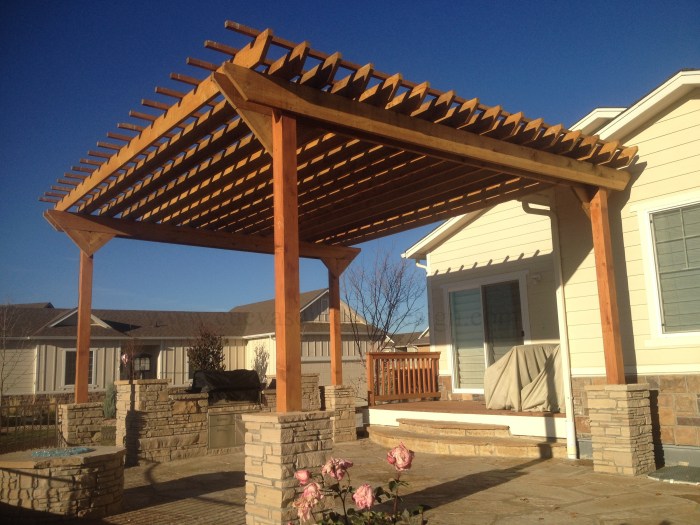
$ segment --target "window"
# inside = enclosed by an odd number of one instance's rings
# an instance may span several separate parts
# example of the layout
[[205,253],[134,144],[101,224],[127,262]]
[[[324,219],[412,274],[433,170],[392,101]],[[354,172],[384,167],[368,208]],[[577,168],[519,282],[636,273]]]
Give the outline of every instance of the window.
[[657,286],[658,291],[662,333],[668,334],[700,331],[700,202],[676,208],[649,213],[653,243]]
[[[65,350],[64,367],[64,385],[75,385],[76,360],[76,350]],[[93,370],[94,354],[92,349],[89,354],[88,375],[88,384],[94,384],[93,375]]]

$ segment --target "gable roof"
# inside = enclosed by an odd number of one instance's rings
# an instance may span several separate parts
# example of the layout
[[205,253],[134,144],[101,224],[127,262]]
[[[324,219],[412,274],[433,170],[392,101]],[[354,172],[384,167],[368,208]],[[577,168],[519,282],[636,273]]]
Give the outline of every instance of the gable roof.
[[[267,300],[236,307],[228,312],[205,312],[95,309],[91,312],[92,319],[91,338],[146,338],[187,339],[197,337],[200,326],[204,326],[213,332],[224,337],[251,337],[275,333],[275,300]],[[9,313],[16,321],[9,337],[33,337],[45,339],[54,338],[76,338],[77,309],[39,307],[32,305],[9,305]],[[327,288],[301,293],[300,312],[328,293]],[[328,323],[303,323],[302,332],[311,333],[324,333],[329,331]],[[344,322],[343,328],[350,329]]]
[[476,220],[492,208],[486,208],[449,219],[421,239],[400,255],[404,258],[409,258],[419,260],[425,259],[427,253],[433,250],[447,239]]
[[[571,129],[577,129],[585,133],[597,133],[603,140],[621,140],[636,128],[683,97],[692,90],[700,87],[700,69],[689,69],[680,71],[672,76],[666,81],[626,109],[619,112],[617,108],[611,109],[597,108],[573,125]],[[607,111],[610,117],[606,120],[599,117]],[[612,116],[615,111],[618,111],[616,115]]]

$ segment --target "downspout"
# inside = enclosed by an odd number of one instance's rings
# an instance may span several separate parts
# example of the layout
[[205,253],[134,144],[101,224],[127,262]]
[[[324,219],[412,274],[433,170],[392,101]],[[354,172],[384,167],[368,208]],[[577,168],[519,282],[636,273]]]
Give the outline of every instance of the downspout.
[[557,310],[559,329],[565,403],[567,450],[568,459],[577,459],[578,455],[575,428],[574,409],[572,392],[570,350],[569,346],[568,327],[565,302],[565,294],[561,258],[559,228],[556,214],[552,208],[532,208],[529,203],[522,202],[522,208],[525,213],[545,216],[550,219],[554,260],[555,279],[557,286],[556,292]]

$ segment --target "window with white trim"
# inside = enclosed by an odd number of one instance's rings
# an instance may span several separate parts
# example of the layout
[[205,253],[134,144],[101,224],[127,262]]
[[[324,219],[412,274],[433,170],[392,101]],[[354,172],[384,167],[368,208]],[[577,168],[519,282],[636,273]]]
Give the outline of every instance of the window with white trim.
[[[75,384],[76,368],[76,360],[77,354],[76,350],[64,350],[64,386],[70,386]],[[94,360],[94,353],[91,349],[89,354],[88,375],[88,384],[94,384],[93,368]]]
[[700,332],[700,202],[674,208],[650,212],[649,216],[652,237],[662,333],[667,334]]

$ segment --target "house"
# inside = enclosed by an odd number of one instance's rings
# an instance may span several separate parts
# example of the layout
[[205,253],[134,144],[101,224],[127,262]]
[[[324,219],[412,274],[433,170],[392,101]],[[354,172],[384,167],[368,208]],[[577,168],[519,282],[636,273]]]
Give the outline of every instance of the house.
[[[264,349],[269,353],[268,378],[275,375],[276,360],[274,301],[264,301],[234,308],[228,312],[201,312],[122,310],[92,310],[92,317],[89,377],[90,393],[101,393],[114,380],[126,378],[121,356],[126,353],[133,355],[137,376],[146,379],[169,379],[174,387],[190,385],[191,375],[186,352],[202,326],[223,338],[226,369],[252,368],[256,349]],[[75,373],[77,310],[56,308],[50,303],[3,306],[2,316],[10,330],[3,334],[3,396],[24,396],[49,395],[64,401],[70,400],[73,392]],[[328,319],[328,289],[301,293],[302,343],[302,368],[304,373],[319,373],[319,385],[330,384],[329,328]],[[364,378],[364,368],[359,358],[358,343],[366,352],[366,342],[355,343],[349,323],[342,322],[344,371],[349,384],[359,384]],[[343,320],[347,320],[347,307],[343,304]]]
[[[605,368],[596,271],[585,190],[561,187],[545,193],[540,193],[448,220],[405,252],[404,256],[422,262],[426,266],[431,350],[440,352],[440,373],[445,395],[451,399],[478,398],[484,394],[484,371],[514,345],[526,343],[561,343],[569,435],[574,431],[580,456],[591,455],[591,444],[585,386],[605,383]],[[651,390],[651,407],[655,452],[668,464],[687,462],[700,466],[700,70],[685,70],[676,74],[628,108],[602,108],[594,110],[572,127],[586,134],[597,134],[601,139],[639,147],[637,159],[631,167],[632,181],[626,190],[610,196],[609,207],[625,377],[628,383],[649,383]]]
[[429,351],[430,347],[429,332],[428,327],[422,331],[395,333],[389,340],[385,346],[385,351],[408,352],[420,352]]

